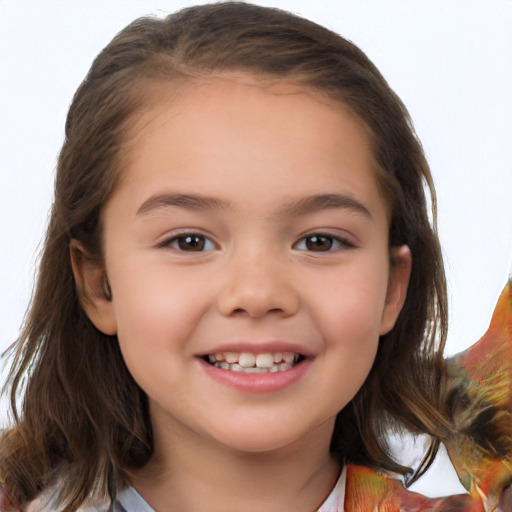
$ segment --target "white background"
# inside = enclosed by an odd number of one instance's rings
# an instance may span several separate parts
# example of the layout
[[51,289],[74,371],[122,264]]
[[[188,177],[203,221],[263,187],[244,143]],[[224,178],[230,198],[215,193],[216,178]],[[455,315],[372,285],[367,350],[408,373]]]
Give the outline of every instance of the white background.
[[[376,64],[409,109],[431,165],[438,193],[440,233],[448,272],[450,299],[450,327],[447,354],[452,354],[472,344],[486,330],[495,302],[508,276],[512,251],[512,62],[512,2],[508,0],[268,0],[255,3],[280,7],[298,13],[337,31],[360,46]],[[30,297],[40,243],[51,202],[53,174],[63,135],[65,117],[71,98],[95,56],[119,30],[138,16],[149,14],[161,16],[187,5],[206,2],[151,0],[0,0],[0,351],[14,341]]]

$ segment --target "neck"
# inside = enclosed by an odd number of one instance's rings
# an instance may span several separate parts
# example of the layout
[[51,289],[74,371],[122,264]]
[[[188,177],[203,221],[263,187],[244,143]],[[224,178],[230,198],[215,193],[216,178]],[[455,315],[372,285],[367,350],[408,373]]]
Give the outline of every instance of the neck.
[[286,447],[262,453],[250,453],[238,451],[209,439],[200,438],[195,433],[174,427],[172,436],[164,435],[156,429],[154,433],[155,445],[155,454],[146,466],[131,474],[131,483],[157,512],[185,512],[201,510],[231,512],[243,510],[248,512],[264,510],[268,512],[311,512],[320,506],[336,482],[340,466],[329,454],[329,443],[332,431],[332,424],[327,424],[322,427],[323,432],[315,432]]

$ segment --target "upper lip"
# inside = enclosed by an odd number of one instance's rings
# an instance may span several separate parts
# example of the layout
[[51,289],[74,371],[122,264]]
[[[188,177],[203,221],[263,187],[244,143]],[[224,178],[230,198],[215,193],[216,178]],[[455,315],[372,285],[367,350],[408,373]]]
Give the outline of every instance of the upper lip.
[[313,357],[315,354],[308,348],[303,345],[291,342],[276,340],[272,340],[268,341],[252,342],[247,341],[233,342],[229,342],[217,345],[209,350],[197,354],[202,357],[213,354],[229,352],[234,353],[241,353],[243,352],[255,354],[267,353],[286,352],[296,353],[305,357]]

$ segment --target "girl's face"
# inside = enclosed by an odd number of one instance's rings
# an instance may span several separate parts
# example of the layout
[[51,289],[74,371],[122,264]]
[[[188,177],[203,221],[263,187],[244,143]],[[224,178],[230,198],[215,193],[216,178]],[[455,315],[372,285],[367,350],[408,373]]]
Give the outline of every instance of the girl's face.
[[[391,330],[405,298],[411,261],[407,246],[390,250],[396,262],[391,268],[388,241],[389,209],[376,184],[373,161],[365,133],[357,119],[344,106],[286,84],[263,85],[253,79],[214,78],[171,95],[141,117],[120,185],[104,209],[105,270],[114,297],[110,303],[98,291],[84,307],[100,331],[117,335],[125,361],[133,377],[148,396],[156,440],[179,431],[244,452],[263,452],[314,439],[329,440],[337,413],[354,397],[370,371],[381,335]],[[75,263],[76,273],[90,291],[103,286],[102,270]]]

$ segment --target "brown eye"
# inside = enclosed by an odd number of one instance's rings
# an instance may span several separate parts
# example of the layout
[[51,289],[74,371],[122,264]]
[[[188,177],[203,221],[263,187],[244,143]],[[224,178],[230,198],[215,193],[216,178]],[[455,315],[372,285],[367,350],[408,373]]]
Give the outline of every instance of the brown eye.
[[170,248],[182,252],[204,252],[214,250],[216,247],[214,242],[208,237],[194,233],[188,234],[181,234],[168,239],[159,244],[158,247],[163,249]]
[[177,237],[176,241],[178,246],[180,250],[187,251],[203,251],[205,247],[205,238],[201,236],[193,235],[188,235],[186,236]]
[[308,251],[327,251],[331,249],[333,245],[333,238],[325,236],[318,235],[315,235],[305,238],[305,245]]
[[295,250],[313,252],[330,252],[354,248],[355,246],[353,242],[347,238],[328,234],[318,233],[314,233],[300,239],[293,247]]

